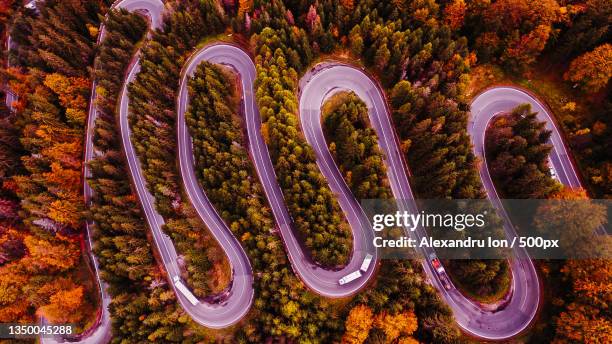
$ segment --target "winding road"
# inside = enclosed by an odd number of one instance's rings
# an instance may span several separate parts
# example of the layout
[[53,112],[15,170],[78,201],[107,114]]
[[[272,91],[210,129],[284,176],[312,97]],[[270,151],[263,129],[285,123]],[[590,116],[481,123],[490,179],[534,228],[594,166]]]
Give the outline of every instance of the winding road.
[[[253,277],[249,261],[244,251],[227,226],[218,214],[198,185],[193,168],[193,157],[190,144],[183,144],[179,150],[181,170],[185,189],[193,206],[201,219],[206,225],[227,255],[232,269],[232,280],[228,291],[219,297],[214,303],[203,301],[192,303],[184,293],[178,289],[175,283],[171,283],[180,304],[193,320],[201,325],[211,328],[224,328],[234,324],[248,313],[253,299]],[[131,141],[131,131],[128,118],[129,114],[129,101],[128,86],[136,77],[140,69],[139,53],[131,65],[121,94],[120,111],[120,124],[122,143],[133,183],[160,256],[170,281],[180,277],[180,271],[177,261],[178,256],[172,240],[162,231],[165,221],[155,208],[155,200],[146,187],[146,183],[138,157]],[[154,8],[159,15],[164,6]],[[149,1],[138,1],[138,3],[149,3]]]
[[[99,344],[108,343],[112,337],[112,327],[109,309],[111,298],[107,291],[107,286],[100,276],[99,262],[93,253],[92,230],[94,223],[88,220],[85,224],[85,239],[86,247],[89,253],[94,271],[100,297],[100,307],[94,324],[83,333],[75,336],[51,337],[41,336],[40,341],[45,344],[64,343],[82,343]],[[91,199],[93,192],[87,181],[91,176],[89,164],[95,157],[95,152],[93,140],[98,113],[95,103],[97,96],[96,91],[97,83],[95,79],[92,84],[86,127],[83,168],[83,188],[84,200],[87,207],[91,206]],[[158,28],[161,24],[161,12],[164,8],[162,1],[125,0],[115,1],[110,10],[123,8],[129,11],[137,11],[148,15],[153,28]],[[97,41],[98,46],[104,40],[106,31],[104,20],[101,24]],[[47,322],[42,318],[43,323]]]
[[[321,295],[334,298],[349,296],[359,291],[374,274],[374,263],[358,280],[340,286],[338,280],[350,273],[358,270],[368,252],[376,260],[377,252],[372,242],[374,236],[367,218],[353,197],[345,197],[348,188],[339,173],[328,180],[333,191],[338,195],[340,204],[346,215],[353,231],[354,247],[350,261],[344,268],[336,270],[325,269],[315,264],[305,252],[293,229],[292,221],[285,204],[281,188],[278,183],[268,149],[261,133],[261,120],[254,96],[255,67],[252,60],[246,52],[235,46],[227,44],[215,44],[206,47],[195,53],[189,61],[184,71],[179,96],[178,119],[179,157],[182,175],[191,197],[196,199],[197,204],[197,192],[201,193],[193,171],[193,155],[191,149],[191,141],[185,123],[184,114],[188,105],[187,81],[199,64],[203,61],[229,66],[240,75],[242,90],[242,108],[247,130],[249,152],[259,178],[272,209],[294,271],[309,288]],[[191,196],[190,188],[195,195]]]
[[520,104],[529,103],[533,111],[537,113],[538,120],[546,122],[546,129],[552,131],[550,142],[553,148],[550,154],[550,160],[557,174],[559,181],[565,185],[573,187],[582,187],[566,149],[562,137],[546,107],[528,93],[518,88],[506,86],[489,89],[475,97],[471,105],[471,117],[467,127],[473,143],[475,154],[485,162],[480,170],[482,179],[487,190],[494,188],[486,164],[486,160],[484,155],[485,133],[492,119],[501,114],[507,113]]
[[[473,99],[471,106],[471,112],[472,116],[468,124],[468,131],[472,139],[475,153],[484,163],[480,168],[481,179],[491,199],[497,198],[491,177],[488,170],[484,154],[485,140],[485,132],[492,119],[501,114],[507,113],[520,104],[530,103],[532,111],[537,112],[537,119],[546,123],[546,129],[552,131],[549,143],[553,146],[549,156],[549,161],[556,172],[556,177],[562,184],[574,188],[583,187],[577,174],[557,124],[545,105],[528,92],[519,88],[510,86],[502,86],[485,90]],[[605,227],[601,226],[597,229],[597,233],[602,235],[607,234]]]
[[[228,290],[214,303],[201,300],[194,304],[171,282],[180,304],[194,321],[209,328],[223,328],[236,323],[247,314],[253,301],[253,273],[246,253],[212,205],[199,185],[195,174],[192,144],[185,122],[185,113],[189,104],[188,81],[200,63],[206,61],[231,67],[240,75],[243,111],[248,137],[250,154],[274,215],[294,271],[310,289],[325,297],[342,297],[352,295],[364,287],[375,271],[373,265],[356,281],[341,286],[337,280],[358,269],[366,254],[372,254],[377,260],[377,251],[373,245],[374,234],[368,219],[346,184],[327,147],[321,124],[321,106],[330,96],[339,91],[346,90],[355,92],[367,105],[371,123],[378,136],[393,194],[411,212],[418,212],[406,173],[407,168],[398,144],[384,95],[376,83],[359,69],[337,63],[323,63],[307,73],[301,81],[299,105],[301,125],[307,140],[315,151],[318,166],[335,194],[353,232],[354,246],[349,264],[341,270],[327,270],[313,263],[305,253],[293,230],[292,219],[287,210],[266,145],[261,134],[261,120],[254,97],[255,66],[247,53],[235,46],[227,44],[213,44],[197,51],[183,69],[177,104],[177,128],[180,171],[186,193],[199,216],[227,254],[232,270],[232,281]],[[524,250],[515,249],[512,262],[513,294],[509,304],[496,312],[488,311],[466,298],[455,288],[445,289],[429,260],[424,260],[423,267],[431,281],[451,308],[458,323],[467,333],[486,339],[506,339],[518,334],[528,326],[537,312],[540,295],[538,279],[533,264]],[[496,114],[509,110],[520,103],[529,102],[553,131],[551,161],[562,183],[572,186],[581,186],[558,131],[545,108],[529,94],[514,88],[501,87],[489,90],[478,96],[472,103],[472,116],[468,129],[474,144],[475,154],[483,158],[484,134],[488,123]],[[127,160],[131,178],[170,282],[180,276],[176,250],[171,240],[163,231],[164,220],[155,209],[155,200],[147,188],[142,169],[131,140],[128,87],[140,70],[139,52],[131,62],[120,97],[120,124],[122,144]],[[97,260],[93,258],[102,297],[102,308],[98,322],[78,341],[82,343],[106,343],[110,338],[111,332],[108,305],[110,300],[100,279]],[[146,13],[150,17],[152,29],[159,28],[164,5],[160,0],[122,0],[113,7]],[[93,133],[96,118],[94,82],[86,136],[85,163],[94,158]],[[487,194],[504,218],[508,220],[484,163],[480,171]],[[506,220],[506,233],[509,238],[516,235],[511,224]],[[85,200],[89,204],[92,191],[85,182],[84,188]],[[43,343],[60,343],[74,340],[43,338]],[[425,235],[423,228],[407,234],[417,239]],[[88,243],[91,252],[91,223],[87,223]],[[425,249],[421,253],[427,258],[434,251]],[[91,174],[86,166],[84,172],[86,179]],[[102,26],[100,40],[105,36]]]
[[[360,70],[353,67],[336,63],[325,63],[317,66],[304,77],[301,83],[300,112],[302,124],[307,139],[315,150],[319,166],[326,176],[337,174],[337,169],[329,152],[321,126],[321,106],[330,96],[339,91],[353,91],[365,102],[369,110],[370,121],[378,136],[380,148],[384,154],[389,179],[394,197],[399,200],[400,210],[414,213],[418,212],[410,186],[405,163],[402,156],[383,93],[375,82]],[[452,285],[450,291],[444,288],[429,259],[425,260],[423,264],[425,271],[444,299],[451,308],[458,324],[467,332],[478,337],[494,340],[509,338],[517,334],[527,327],[537,312],[540,291],[535,268],[524,251],[516,251],[512,261],[513,283],[513,295],[508,305],[503,309],[495,311],[488,311],[465,297]],[[417,240],[426,235],[422,227],[413,232],[407,231],[407,235]],[[422,256],[427,257],[436,251],[432,249],[421,249]],[[495,192],[492,184],[484,184],[490,194]],[[507,236],[516,235],[511,232],[512,226],[507,224]],[[349,192],[345,197],[353,197]]]

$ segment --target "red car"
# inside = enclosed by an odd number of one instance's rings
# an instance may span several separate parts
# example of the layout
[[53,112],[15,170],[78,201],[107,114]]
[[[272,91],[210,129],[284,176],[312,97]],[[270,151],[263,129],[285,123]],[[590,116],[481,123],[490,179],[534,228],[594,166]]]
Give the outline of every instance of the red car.
[[441,266],[441,264],[438,258],[434,258],[432,261],[432,264],[436,270],[440,268]]
[[432,257],[431,262],[433,266],[438,273],[442,273],[445,271],[441,263],[438,258],[432,255]]

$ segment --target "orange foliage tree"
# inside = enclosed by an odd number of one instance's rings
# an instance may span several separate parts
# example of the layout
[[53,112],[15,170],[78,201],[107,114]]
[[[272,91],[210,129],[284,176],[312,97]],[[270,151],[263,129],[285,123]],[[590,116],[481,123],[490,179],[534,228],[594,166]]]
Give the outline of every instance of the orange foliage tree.
[[410,336],[415,332],[418,326],[417,318],[413,311],[406,311],[395,314],[395,315],[384,312],[374,315],[372,310],[367,305],[361,304],[351,309],[345,323],[345,332],[342,338],[342,343],[349,344],[360,344],[365,342],[369,335],[370,331],[373,327],[380,329],[384,333],[386,342],[391,343],[414,344],[419,342]]
[[89,87],[89,83],[88,79],[81,77],[68,77],[54,72],[53,74],[49,74],[45,77],[44,84],[59,96],[60,104],[65,108],[67,120],[71,123],[80,126],[84,124],[86,116],[87,105],[88,105],[87,99]]
[[411,311],[407,311],[393,315],[383,312],[377,315],[375,321],[375,326],[380,329],[385,333],[387,340],[391,342],[402,336],[408,336],[412,335],[418,326],[416,315]]
[[367,305],[356,305],[350,312],[345,324],[346,329],[342,339],[342,343],[351,344],[361,344],[366,340],[373,323],[373,312]]
[[66,271],[74,267],[78,262],[80,258],[80,248],[76,243],[68,242],[62,242],[58,240],[54,240],[53,242],[31,236],[26,236],[24,242],[30,254],[22,259],[24,268],[35,273],[52,273],[62,271]]
[[612,44],[606,43],[596,48],[592,51],[584,54],[578,57],[572,61],[567,72],[564,75],[564,79],[579,84],[585,92],[596,92],[607,85],[612,75]]
[[553,30],[553,25],[563,19],[559,4],[554,0],[542,0],[538,1],[524,0],[498,0],[490,4],[482,2],[472,2],[470,10],[475,14],[476,22],[481,32],[476,41],[476,46],[485,57],[499,57],[506,65],[515,69],[520,69],[533,62],[540,54],[544,48]]
[[398,340],[397,344],[419,344],[419,341],[415,339],[412,337],[403,337]]
[[25,108],[27,99],[27,95],[31,93],[33,88],[32,81],[33,83],[32,77],[28,74],[24,74],[17,68],[10,68],[6,69],[6,73],[8,80],[8,86],[12,92],[18,96],[18,99],[10,105],[18,112],[22,112]]
[[5,17],[3,16],[7,15],[10,10],[12,5],[14,2],[14,0],[0,0],[0,17],[2,20],[6,20],[4,19]]
[[79,323],[91,311],[84,298],[84,288],[75,284],[70,278],[57,278],[41,286],[37,292],[39,297],[47,300],[45,304],[39,307],[35,315],[43,317],[52,323]]
[[511,40],[502,58],[502,61],[506,61],[510,60],[519,65],[528,65],[534,62],[544,48],[550,36],[551,30],[552,29],[550,25],[539,25],[532,31],[523,35],[517,40]]
[[556,321],[556,331],[554,344],[576,343],[608,343],[612,341],[612,324],[609,307],[612,302],[612,266],[608,260],[569,260],[561,272],[570,280],[572,287],[572,295],[574,299],[558,317]]
[[444,21],[451,29],[456,30],[460,28],[463,25],[466,13],[467,6],[464,0],[455,0],[445,7],[444,12]]
[[354,0],[340,0],[341,5],[346,9],[349,10],[353,10],[354,8]]
[[238,18],[243,18],[245,14],[251,11],[253,6],[253,0],[239,0],[238,13]]
[[27,298],[28,296],[25,288],[28,284],[29,275],[24,274],[18,263],[13,263],[3,266],[0,270],[0,322],[13,322],[21,320],[29,320],[28,313],[28,309],[30,304]]

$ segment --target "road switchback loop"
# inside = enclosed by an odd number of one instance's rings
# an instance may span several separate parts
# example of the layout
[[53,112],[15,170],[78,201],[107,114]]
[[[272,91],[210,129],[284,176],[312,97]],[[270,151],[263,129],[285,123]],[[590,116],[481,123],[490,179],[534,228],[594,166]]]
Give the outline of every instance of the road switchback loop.
[[[371,124],[377,134],[379,146],[382,150],[392,191],[401,211],[418,214],[418,209],[410,186],[405,163],[392,122],[384,94],[376,82],[362,71],[349,65],[332,61],[318,65],[305,75],[301,80],[300,118],[307,140],[314,148],[319,166],[327,177],[338,173],[327,147],[321,124],[321,109],[327,98],[340,91],[352,91],[367,105]],[[450,307],[459,326],[469,334],[488,340],[501,340],[515,336],[529,326],[537,311],[540,293],[538,279],[533,264],[524,250],[515,250],[511,265],[513,275],[512,298],[504,309],[493,312],[467,298],[449,282],[450,288],[445,288],[441,280],[442,276],[433,266],[431,257],[435,257],[435,250],[421,247],[420,252],[426,258],[423,262],[424,271]],[[426,235],[422,227],[414,231],[406,231],[406,235],[418,241]],[[508,230],[513,227],[506,221],[506,235],[516,235]],[[489,192],[493,185],[485,185]],[[354,197],[348,192],[344,197]]]

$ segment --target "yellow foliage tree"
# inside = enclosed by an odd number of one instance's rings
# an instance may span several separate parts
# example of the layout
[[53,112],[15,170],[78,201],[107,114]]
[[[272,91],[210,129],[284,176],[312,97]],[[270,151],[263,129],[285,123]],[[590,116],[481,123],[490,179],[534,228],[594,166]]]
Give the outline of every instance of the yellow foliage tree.
[[49,218],[56,222],[70,226],[72,228],[78,228],[79,224],[81,220],[81,213],[80,208],[75,202],[71,202],[66,200],[57,200],[52,202],[49,206],[49,210],[48,214]]
[[346,329],[342,339],[342,343],[349,344],[361,344],[366,340],[373,323],[373,312],[367,305],[358,305],[351,310],[345,324]]
[[238,18],[243,18],[245,14],[251,11],[253,4],[253,0],[239,0],[238,14]]
[[400,335],[409,336],[417,329],[418,325],[416,315],[411,311],[408,311],[392,315],[385,312],[379,313],[375,318],[374,325],[385,333],[387,340],[392,341],[396,340]]
[[22,288],[27,285],[28,277],[21,272],[20,264],[18,262],[6,265],[0,268],[0,322],[15,322],[19,320],[27,320],[27,318],[29,303],[27,299],[27,295]]
[[262,123],[260,131],[264,140],[267,144],[270,144],[270,137],[269,128],[267,124],[268,123]]
[[48,304],[39,308],[36,313],[38,316],[42,316],[52,323],[78,323],[83,319],[84,315],[79,309],[84,305],[83,295],[84,297],[84,290],[82,286],[79,286],[68,290],[60,290],[51,296]]
[[45,85],[58,95],[61,105],[66,108],[66,115],[69,121],[74,124],[83,125],[85,120],[87,105],[88,105],[87,98],[89,87],[89,82],[86,78],[78,77],[69,77],[56,73],[46,75],[44,82]]
[[77,244],[71,243],[67,243],[56,241],[52,243],[43,239],[36,238],[32,236],[25,236],[24,243],[30,254],[23,258],[23,266],[28,270],[32,272],[50,272],[65,271],[74,267],[78,262],[80,258],[80,250]]

